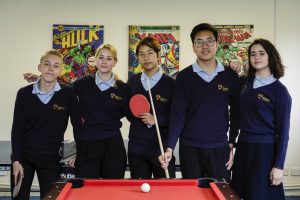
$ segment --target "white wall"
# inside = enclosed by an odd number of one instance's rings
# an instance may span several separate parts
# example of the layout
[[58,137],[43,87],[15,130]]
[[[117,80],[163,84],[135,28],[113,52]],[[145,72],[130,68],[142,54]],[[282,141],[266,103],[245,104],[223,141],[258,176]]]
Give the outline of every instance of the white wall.
[[[194,61],[195,57],[192,51],[190,38],[189,36],[190,32],[195,25],[202,22],[209,22],[213,24],[254,24],[255,28],[255,34],[261,37],[265,37],[273,41],[274,39],[274,0],[268,0],[262,1],[256,0],[252,3],[247,3],[247,1],[236,0],[232,0],[228,3],[224,4],[222,0],[202,1],[196,0],[176,1],[166,1],[154,0],[150,1],[142,0],[133,0],[126,2],[119,0],[103,1],[89,0],[85,1],[75,0],[68,0],[62,1],[54,0],[50,1],[42,0],[0,0],[0,20],[1,30],[0,45],[1,66],[3,74],[0,86],[2,97],[0,105],[0,118],[1,122],[0,133],[0,140],[10,139],[10,133],[15,96],[18,89],[27,84],[22,78],[22,72],[37,72],[37,64],[42,53],[52,47],[52,25],[57,23],[66,24],[97,24],[104,25],[104,42],[113,44],[118,50],[119,62],[115,70],[124,81],[127,81],[128,52],[128,25],[180,25],[180,65],[181,69]],[[259,16],[249,11],[253,9],[257,13],[267,12]]]
[[[300,39],[300,22],[299,24],[300,16],[299,10],[300,8],[300,1],[296,0],[278,0],[276,6],[276,26],[275,39],[276,45],[280,52],[284,63],[286,67],[286,74],[282,81],[288,88],[291,95],[293,99],[290,137],[285,167],[289,169],[300,166],[299,146],[300,136],[299,137],[300,130],[299,115],[300,107],[300,90],[299,88],[300,84],[299,71],[300,73],[299,63],[300,47],[299,49]],[[285,182],[292,187],[295,183],[299,188],[300,182],[300,176],[288,176],[285,178]]]
[[[212,24],[254,24],[254,36],[267,38],[276,44],[287,67],[286,76],[283,81],[289,89],[293,99],[292,118],[291,122],[290,143],[286,163],[286,167],[300,166],[300,160],[298,155],[297,157],[300,123],[295,119],[299,118],[299,91],[300,79],[296,77],[299,72],[297,58],[300,54],[299,46],[300,26],[299,20],[300,0],[232,0],[228,1],[218,0],[203,1],[199,0],[171,1],[154,0],[150,1],[142,0],[112,0],[108,1],[92,0],[66,0],[62,1],[56,0],[0,0],[0,53],[1,63],[0,67],[2,74],[0,82],[0,140],[9,140],[12,121],[15,96],[18,89],[27,84],[22,78],[22,72],[37,72],[37,64],[42,53],[52,47],[52,24],[95,24],[104,25],[104,42],[113,44],[118,50],[119,62],[115,70],[123,80],[127,81],[128,51],[128,25],[180,25],[180,63],[181,69],[194,61],[195,57],[192,51],[189,35],[194,25],[203,22],[208,22]],[[300,177],[289,177],[285,180],[300,184]],[[121,131],[127,138],[128,124],[125,119],[125,124]],[[71,139],[70,128],[66,137]]]

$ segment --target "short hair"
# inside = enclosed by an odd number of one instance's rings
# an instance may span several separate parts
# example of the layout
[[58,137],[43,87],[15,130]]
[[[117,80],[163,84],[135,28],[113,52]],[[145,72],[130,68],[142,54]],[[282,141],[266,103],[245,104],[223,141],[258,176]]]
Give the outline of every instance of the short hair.
[[63,57],[62,52],[61,54],[58,50],[52,49],[50,50],[45,52],[40,59],[40,63],[42,63],[43,59],[46,59],[44,58],[50,55],[53,55],[58,56],[62,61],[63,59]]
[[257,38],[252,42],[248,48],[248,58],[249,64],[248,77],[252,78],[256,77],[255,76],[256,71],[251,64],[250,60],[251,54],[251,49],[253,45],[259,44],[263,47],[266,52],[268,56],[268,60],[271,73],[274,77],[278,79],[284,76],[284,70],[285,68],[283,64],[282,65],[282,60],[280,55],[276,48],[269,40],[260,38]]
[[101,45],[101,46],[97,48],[95,55],[95,58],[98,58],[99,54],[102,49],[108,49],[111,53],[113,57],[116,62],[118,61],[117,52],[116,48],[112,45],[108,44],[105,44]]
[[161,46],[159,42],[154,38],[150,37],[145,37],[145,38],[141,40],[138,44],[136,48],[136,54],[138,57],[139,50],[142,45],[148,46],[150,48],[154,50],[157,55],[159,55],[159,53],[161,50]]
[[198,32],[203,31],[208,31],[212,32],[216,41],[218,41],[218,33],[217,29],[210,24],[208,23],[203,23],[199,24],[195,26],[190,34],[190,36],[193,44],[195,37],[195,36]]

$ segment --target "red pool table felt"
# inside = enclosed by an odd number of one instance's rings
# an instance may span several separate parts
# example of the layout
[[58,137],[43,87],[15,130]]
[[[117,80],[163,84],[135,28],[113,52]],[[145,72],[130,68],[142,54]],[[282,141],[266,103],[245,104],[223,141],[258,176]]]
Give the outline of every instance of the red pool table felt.
[[[136,180],[130,179],[114,180],[92,179],[78,179],[81,181],[80,186],[73,186],[77,183],[67,181],[54,183],[52,188],[48,195],[42,199],[45,200],[53,199],[62,200],[98,200],[102,199],[109,200],[135,200],[139,199],[144,200],[196,200],[227,200],[225,199],[234,200],[239,199],[227,183],[210,183],[211,188],[202,188],[198,187],[198,180],[176,179],[147,179],[149,180],[141,179]],[[142,192],[140,187],[144,183],[148,183],[151,187],[150,191],[146,193]]]

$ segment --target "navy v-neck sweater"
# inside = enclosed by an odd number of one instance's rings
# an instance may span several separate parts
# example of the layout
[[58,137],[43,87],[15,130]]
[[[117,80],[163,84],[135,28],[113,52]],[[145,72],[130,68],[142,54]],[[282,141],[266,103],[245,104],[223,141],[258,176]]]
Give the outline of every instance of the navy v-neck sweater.
[[98,140],[111,138],[118,137],[121,135],[120,129],[122,125],[121,118],[125,117],[124,111],[129,101],[129,93],[130,93],[128,85],[119,80],[116,81],[116,86],[103,91],[98,88],[95,82],[95,75],[91,75],[86,77],[82,77],[73,83],[73,86],[77,95],[79,99],[80,109],[81,124],[79,140]]
[[36,94],[32,94],[33,85],[29,85],[20,89],[17,94],[14,111],[14,115],[11,135],[12,147],[12,161],[21,161],[21,152],[39,154],[58,154],[58,151],[64,139],[64,134],[68,124],[69,115],[73,126],[74,137],[77,138],[78,114],[78,101],[71,86],[60,84],[62,90],[56,91],[50,101],[46,104],[42,103]]
[[292,99],[286,87],[278,80],[271,84],[254,89],[252,80],[247,83],[242,89],[240,96],[240,126],[241,132],[239,136],[239,140],[248,143],[276,143],[275,161],[273,166],[283,169],[287,148],[289,138],[290,118]]
[[[138,154],[149,155],[159,155],[160,151],[158,139],[156,131],[155,124],[150,128],[139,118],[134,117],[130,112],[127,116],[128,120],[131,122],[129,134],[129,144],[128,151]],[[173,94],[174,84],[174,80],[166,75],[164,73],[161,78],[157,83],[151,90],[154,105],[156,113],[161,136],[163,145],[165,147],[167,137],[168,133],[169,123],[169,117]],[[148,100],[150,104],[149,92],[144,89],[141,82],[141,73],[129,77],[131,78],[127,81],[130,87],[131,92],[131,96],[137,94],[141,94],[145,96]],[[152,107],[150,113],[153,113]]]
[[240,86],[240,82],[236,73],[230,69],[227,68],[216,76],[212,81],[208,82],[204,81],[197,73],[193,72],[192,66],[189,66],[181,71],[177,76],[171,112],[169,138],[168,143],[168,147],[174,149],[176,142],[180,136],[180,142],[186,145],[202,148],[211,148],[222,147],[228,145],[228,139],[227,135],[228,129],[230,126],[229,137],[229,141],[234,143],[238,133],[238,94]]

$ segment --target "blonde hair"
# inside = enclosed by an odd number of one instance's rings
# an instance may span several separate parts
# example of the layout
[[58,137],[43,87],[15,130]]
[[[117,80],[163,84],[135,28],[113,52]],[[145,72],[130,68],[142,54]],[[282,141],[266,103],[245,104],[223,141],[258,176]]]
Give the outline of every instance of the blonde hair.
[[118,60],[117,55],[117,51],[115,47],[109,44],[105,44],[101,45],[101,46],[97,48],[95,55],[96,59],[98,57],[101,50],[104,49],[108,49],[111,53],[116,63]]
[[[117,51],[115,47],[112,45],[108,44],[104,44],[102,45],[101,46],[97,48],[95,55],[96,60],[97,59],[101,50],[104,49],[108,49],[111,53],[116,63],[118,60],[117,55]],[[115,81],[120,80],[118,81],[122,81],[118,76],[116,73],[112,72],[114,75],[114,77]],[[116,82],[114,87],[117,87]]]
[[42,63],[43,59],[48,56],[50,55],[54,55],[59,57],[61,60],[62,62],[63,58],[62,52],[61,54],[58,50],[52,49],[50,50],[45,52],[40,59],[40,63]]

